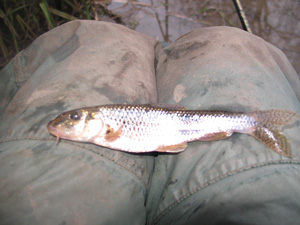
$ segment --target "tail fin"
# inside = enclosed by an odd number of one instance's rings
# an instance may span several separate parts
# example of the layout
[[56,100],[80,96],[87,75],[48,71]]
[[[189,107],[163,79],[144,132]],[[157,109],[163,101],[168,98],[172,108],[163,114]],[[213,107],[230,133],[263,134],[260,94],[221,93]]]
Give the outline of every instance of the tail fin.
[[276,128],[280,128],[286,125],[292,124],[298,120],[300,120],[300,115],[294,112],[289,111],[285,110],[270,110],[266,111],[257,111],[249,113],[249,116],[254,117],[257,123],[255,129],[251,134],[252,135],[261,141],[275,152],[280,154],[286,157],[292,157],[292,154],[289,142],[287,138],[279,132]]

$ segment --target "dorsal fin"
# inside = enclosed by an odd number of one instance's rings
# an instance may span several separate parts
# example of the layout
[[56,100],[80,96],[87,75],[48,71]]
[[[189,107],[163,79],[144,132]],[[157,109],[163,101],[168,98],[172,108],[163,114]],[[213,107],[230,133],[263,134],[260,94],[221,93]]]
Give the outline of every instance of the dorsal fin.
[[172,104],[165,104],[159,103],[157,104],[150,104],[152,105],[150,106],[157,107],[173,110],[188,110],[187,108],[180,105]]

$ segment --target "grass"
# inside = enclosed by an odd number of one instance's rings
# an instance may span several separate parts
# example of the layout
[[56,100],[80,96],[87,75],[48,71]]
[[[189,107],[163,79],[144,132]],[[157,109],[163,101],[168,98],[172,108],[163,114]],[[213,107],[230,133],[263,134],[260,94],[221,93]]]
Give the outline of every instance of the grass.
[[31,0],[0,0],[0,45],[1,55],[0,68],[4,66],[14,55],[26,46],[41,34],[61,24],[72,20],[81,19],[95,19],[96,14],[101,14],[103,10],[107,10],[106,8],[107,0]]
[[[121,15],[117,15],[110,11],[107,6],[110,4],[111,0],[0,0],[0,69],[12,59],[19,51],[27,46],[41,34],[58,26],[66,22],[77,19],[100,20],[104,17],[108,17],[117,23],[125,25],[133,30],[139,25],[139,21],[134,17],[128,18]],[[131,7],[137,11],[143,8],[147,8],[146,14],[151,14],[156,18],[159,28],[165,42],[169,42],[169,7],[168,0],[157,1],[165,11],[166,15],[164,18],[160,18],[158,12],[156,11],[154,1],[152,0],[150,5],[133,0],[128,0],[124,6]],[[230,20],[221,10],[210,6],[210,0],[203,3],[200,9],[194,11],[196,17],[209,14],[217,15],[227,24],[234,26]],[[148,9],[151,9],[155,12],[151,13]],[[123,22],[127,20],[127,24]],[[205,23],[204,19],[201,23]],[[193,21],[198,23],[200,21]],[[181,16],[180,18],[186,18]]]

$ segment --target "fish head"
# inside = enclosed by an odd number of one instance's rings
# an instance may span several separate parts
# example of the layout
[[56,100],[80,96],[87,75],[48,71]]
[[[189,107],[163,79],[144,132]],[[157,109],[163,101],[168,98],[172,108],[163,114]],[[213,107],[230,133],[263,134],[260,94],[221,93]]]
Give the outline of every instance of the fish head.
[[94,110],[82,109],[78,109],[66,112],[59,115],[53,120],[48,123],[47,127],[49,132],[53,135],[57,137],[58,142],[59,138],[76,141],[89,142],[93,141],[99,134],[103,132],[104,128],[104,124],[98,111]]

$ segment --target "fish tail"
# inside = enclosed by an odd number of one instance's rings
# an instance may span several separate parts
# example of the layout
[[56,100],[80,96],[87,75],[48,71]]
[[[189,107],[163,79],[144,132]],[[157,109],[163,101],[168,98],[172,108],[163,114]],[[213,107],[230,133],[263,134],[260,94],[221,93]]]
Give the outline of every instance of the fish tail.
[[292,157],[292,154],[290,144],[287,138],[277,130],[280,129],[284,126],[289,125],[294,123],[298,120],[300,120],[300,115],[294,112],[289,111],[285,110],[269,110],[265,111],[257,111],[249,113],[249,116],[255,118],[256,124],[255,128],[250,134],[258,139],[274,151],[286,157]]

